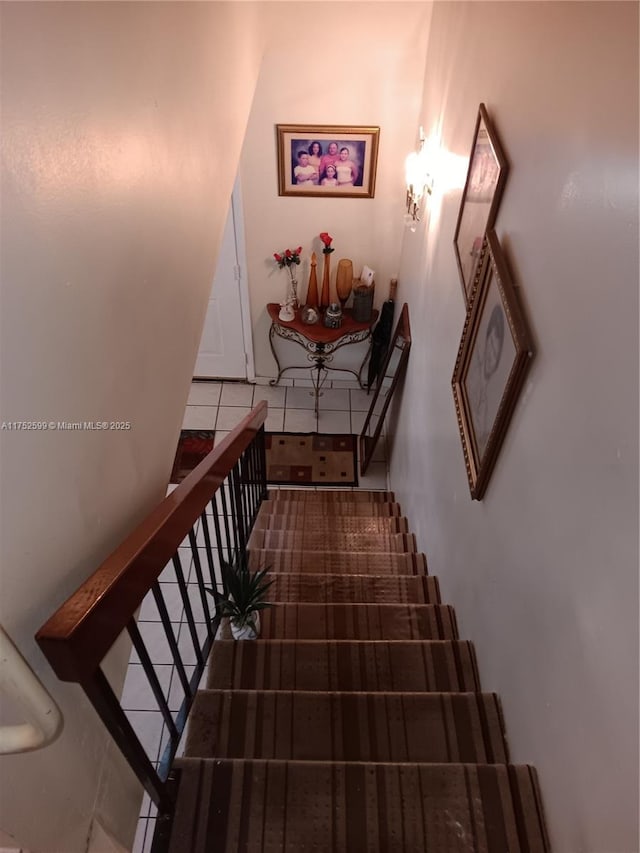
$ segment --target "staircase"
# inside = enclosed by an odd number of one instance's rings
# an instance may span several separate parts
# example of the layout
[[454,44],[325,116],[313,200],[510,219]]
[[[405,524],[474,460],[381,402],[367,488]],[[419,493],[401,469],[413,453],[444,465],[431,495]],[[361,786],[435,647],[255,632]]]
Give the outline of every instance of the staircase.
[[441,603],[437,579],[427,575],[426,563],[391,492],[280,490],[263,503],[249,546],[252,568],[271,566],[273,608],[262,612],[262,637],[255,642],[214,641],[207,688],[198,694],[191,714],[185,756],[175,762],[181,778],[170,846],[171,853],[236,853],[246,851],[337,853],[423,853],[519,853],[545,853],[549,851],[534,768],[510,764],[500,703],[495,693],[482,693],[472,644],[458,638],[454,609]]

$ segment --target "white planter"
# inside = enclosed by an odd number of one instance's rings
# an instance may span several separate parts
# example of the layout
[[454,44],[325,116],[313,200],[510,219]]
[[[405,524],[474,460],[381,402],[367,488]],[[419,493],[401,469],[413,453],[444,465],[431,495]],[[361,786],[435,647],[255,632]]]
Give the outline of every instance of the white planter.
[[254,640],[258,638],[260,631],[260,614],[257,610],[253,615],[253,621],[255,622],[256,630],[253,629],[248,623],[241,626],[236,625],[232,619],[230,622],[232,635],[235,640]]

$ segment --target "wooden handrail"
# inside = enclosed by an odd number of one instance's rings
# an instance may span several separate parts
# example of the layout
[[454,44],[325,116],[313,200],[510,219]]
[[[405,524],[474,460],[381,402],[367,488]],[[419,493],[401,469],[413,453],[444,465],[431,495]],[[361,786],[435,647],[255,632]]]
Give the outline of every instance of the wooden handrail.
[[138,526],[101,565],[58,609],[36,634],[36,640],[60,680],[82,683],[92,675],[127,624],[214,494],[229,474],[266,420],[268,404],[262,400],[205,458]]

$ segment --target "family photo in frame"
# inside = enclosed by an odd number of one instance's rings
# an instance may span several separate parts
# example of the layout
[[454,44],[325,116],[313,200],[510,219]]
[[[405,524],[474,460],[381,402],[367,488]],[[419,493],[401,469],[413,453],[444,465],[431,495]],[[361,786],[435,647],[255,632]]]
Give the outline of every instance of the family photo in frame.
[[480,500],[485,491],[503,441],[509,421],[533,356],[532,339],[495,232],[490,230],[483,243],[472,301],[464,327],[452,380],[453,394],[472,499]]
[[330,126],[318,125],[277,125],[278,174],[279,196],[328,196],[374,198],[379,134],[379,127]]

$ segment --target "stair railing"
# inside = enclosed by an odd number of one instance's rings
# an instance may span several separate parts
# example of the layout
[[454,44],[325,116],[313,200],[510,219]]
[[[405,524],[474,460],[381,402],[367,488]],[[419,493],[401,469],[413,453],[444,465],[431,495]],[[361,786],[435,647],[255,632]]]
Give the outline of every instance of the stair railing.
[[[35,638],[60,680],[79,683],[158,809],[158,817],[171,815],[175,792],[169,773],[220,619],[220,599],[226,592],[221,569],[223,563],[234,563],[246,550],[247,541],[266,490],[264,423],[267,413],[267,402],[261,401],[141,523],[43,625]],[[129,634],[170,737],[156,770],[100,664],[125,629]],[[136,613],[146,595],[151,590],[180,684],[181,704],[177,712],[170,709],[168,690],[163,689],[136,620]],[[170,562],[173,566],[183,606],[187,633],[178,637],[173,629],[159,577]],[[182,557],[187,541],[197,585],[196,601],[202,606],[205,622],[196,622]],[[183,658],[196,655],[194,672],[190,674]],[[213,599],[205,589],[213,589]]]

